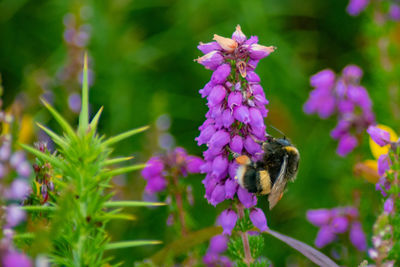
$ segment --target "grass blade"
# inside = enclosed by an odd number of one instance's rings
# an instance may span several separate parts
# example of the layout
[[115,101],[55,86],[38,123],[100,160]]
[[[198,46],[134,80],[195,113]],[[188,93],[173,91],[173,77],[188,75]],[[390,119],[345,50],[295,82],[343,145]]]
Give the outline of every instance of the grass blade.
[[133,156],[129,157],[123,157],[107,160],[103,163],[103,166],[106,166],[122,162],[127,161],[134,158]]
[[136,164],[136,165],[125,167],[120,168],[105,172],[104,175],[104,176],[109,177],[117,176],[118,175],[133,171],[138,170],[145,168],[146,164]]
[[87,129],[88,127],[88,116],[89,118],[88,109],[88,70],[87,63],[88,65],[87,58],[87,52],[85,52],[84,57],[83,77],[82,80],[82,106],[79,118],[79,132],[83,135]]
[[76,138],[76,135],[74,130],[73,129],[65,119],[45,100],[42,98],[41,100],[44,105],[49,111],[67,134],[68,135],[74,138]]

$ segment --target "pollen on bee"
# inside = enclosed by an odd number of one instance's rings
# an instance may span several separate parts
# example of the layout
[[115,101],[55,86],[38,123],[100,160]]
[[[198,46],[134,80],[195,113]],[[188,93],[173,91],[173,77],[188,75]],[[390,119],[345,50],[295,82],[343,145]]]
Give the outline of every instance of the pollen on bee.
[[236,158],[236,162],[241,165],[246,165],[251,163],[249,162],[251,162],[249,157],[245,155],[241,155],[243,156],[240,156]]

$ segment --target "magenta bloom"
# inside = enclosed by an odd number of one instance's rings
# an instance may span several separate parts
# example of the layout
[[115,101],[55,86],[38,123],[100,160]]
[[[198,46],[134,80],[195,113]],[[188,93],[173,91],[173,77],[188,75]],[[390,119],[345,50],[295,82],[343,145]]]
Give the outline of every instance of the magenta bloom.
[[7,267],[30,267],[33,265],[32,264],[29,258],[25,255],[16,251],[11,251],[7,253],[6,254],[2,260],[2,266]]
[[218,224],[222,226],[223,230],[223,234],[231,235],[232,231],[236,224],[236,222],[238,218],[237,214],[232,210],[230,209],[226,210],[224,210],[220,215],[218,219]]
[[369,4],[369,0],[350,0],[346,10],[350,15],[355,16],[359,15],[368,5]]
[[206,114],[206,121],[199,127],[200,133],[196,140],[199,145],[206,144],[208,149],[202,153],[206,163],[199,169],[207,175],[203,181],[205,188],[205,196],[210,203],[215,205],[227,199],[233,199],[237,195],[241,203],[247,208],[253,207],[257,203],[257,199],[254,195],[239,187],[234,179],[237,167],[234,163],[234,158],[231,152],[247,155],[251,158],[255,158],[262,151],[260,143],[265,140],[265,126],[264,119],[269,111],[264,107],[268,102],[255,69],[260,59],[268,56],[276,49],[271,46],[263,46],[258,44],[258,39],[255,35],[248,39],[238,26],[230,39],[215,35],[213,39],[217,42],[201,43],[198,48],[205,54],[196,61],[213,71],[210,81],[200,91],[201,96],[207,98],[209,110]]
[[388,144],[390,144],[391,140],[390,141],[390,136],[389,132],[386,131],[379,128],[375,126],[369,126],[367,130],[367,132],[370,136],[373,141],[380,146],[384,146]]
[[250,215],[250,219],[255,227],[257,227],[260,231],[264,232],[263,231],[267,230],[268,226],[267,225],[267,221],[264,213],[261,209],[257,208],[255,208],[251,210]]
[[372,102],[366,89],[358,84],[363,74],[362,69],[354,65],[348,65],[343,70],[341,76],[337,76],[332,70],[327,69],[319,72],[311,77],[310,84],[315,88],[310,93],[309,98],[303,106],[304,112],[308,114],[316,113],[323,119],[335,114],[338,119],[337,127],[331,131],[331,137],[339,141],[337,152],[340,156],[345,156],[352,151],[358,144],[356,136],[362,133],[371,125],[375,123],[375,117],[372,111]]
[[344,234],[348,231],[351,242],[358,250],[365,250],[366,245],[365,236],[362,230],[361,225],[359,221],[359,215],[357,210],[353,207],[342,207],[340,208],[335,208],[330,210],[326,209],[310,210],[307,213],[307,219],[314,225],[320,228],[315,240],[315,244],[319,249],[333,242],[339,234]]
[[216,235],[218,236],[214,236],[210,241],[210,244],[208,250],[209,252],[218,253],[223,253],[227,248],[228,238],[224,235]]

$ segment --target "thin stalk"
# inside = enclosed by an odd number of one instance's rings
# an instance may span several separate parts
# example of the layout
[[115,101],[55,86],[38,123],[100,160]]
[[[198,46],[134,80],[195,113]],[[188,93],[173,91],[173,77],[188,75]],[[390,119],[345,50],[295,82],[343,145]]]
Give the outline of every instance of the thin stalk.
[[185,221],[185,212],[183,206],[183,202],[181,192],[179,191],[178,182],[178,176],[177,172],[175,172],[172,174],[172,178],[174,185],[175,189],[174,192],[174,196],[176,200],[178,211],[178,215],[181,226],[181,232],[182,236],[186,236],[188,232]]
[[[250,247],[248,237],[247,232],[240,232],[240,235],[242,239],[244,251],[245,259],[244,257],[244,262],[247,266],[251,266],[251,265],[254,261],[254,260],[251,255]],[[240,203],[238,203],[237,206],[238,211],[239,215],[239,219],[243,219],[244,217],[244,206]]]

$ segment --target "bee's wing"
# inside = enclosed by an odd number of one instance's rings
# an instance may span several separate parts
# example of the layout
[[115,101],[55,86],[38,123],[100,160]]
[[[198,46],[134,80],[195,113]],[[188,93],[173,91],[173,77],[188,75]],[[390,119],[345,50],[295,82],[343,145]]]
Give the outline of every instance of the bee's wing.
[[270,209],[272,209],[277,203],[281,198],[287,182],[287,179],[285,179],[285,174],[287,166],[287,160],[288,156],[286,155],[285,154],[281,168],[279,174],[272,188],[268,198],[269,204]]

